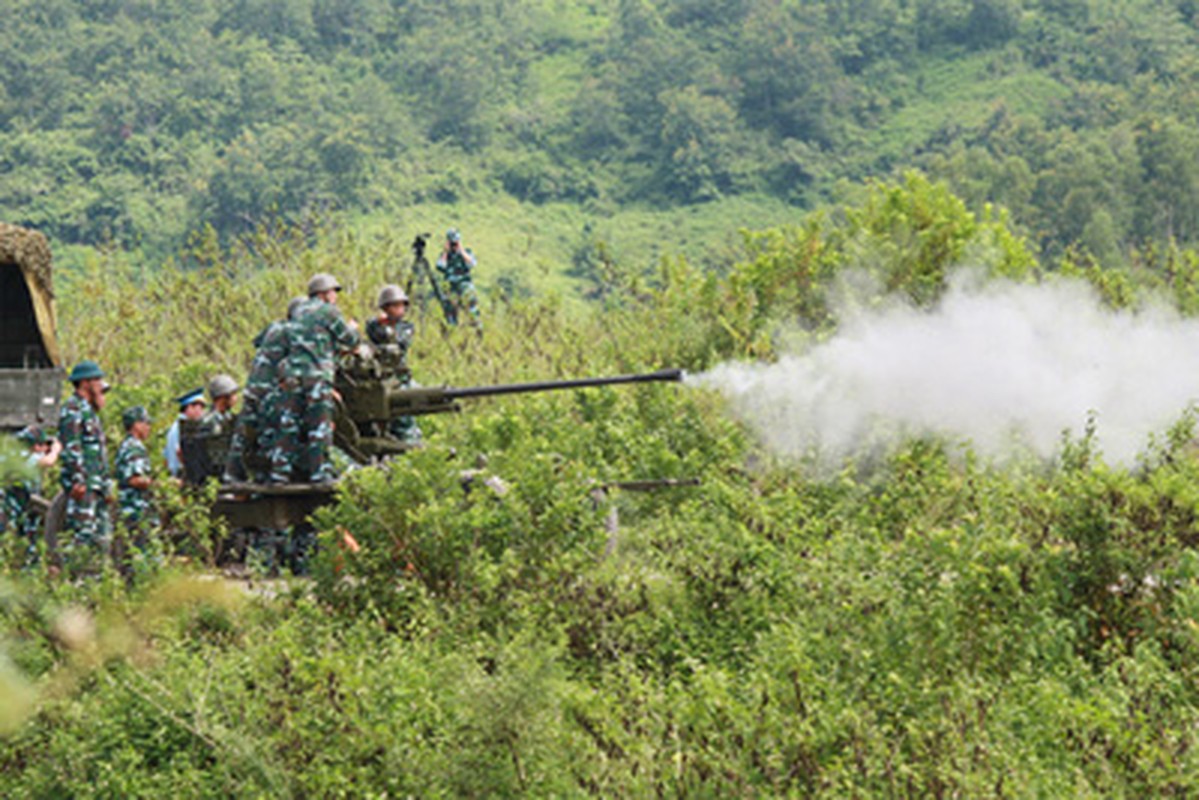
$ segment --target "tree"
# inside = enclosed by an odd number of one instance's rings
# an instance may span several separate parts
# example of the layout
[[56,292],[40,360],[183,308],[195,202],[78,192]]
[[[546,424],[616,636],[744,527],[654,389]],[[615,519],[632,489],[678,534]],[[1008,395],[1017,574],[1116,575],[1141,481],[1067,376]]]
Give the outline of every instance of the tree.
[[689,202],[714,199],[731,186],[736,116],[735,111],[721,98],[702,94],[694,85],[663,93],[661,100],[665,110],[662,122],[661,143],[669,158],[665,182]]
[[813,15],[801,15],[801,9],[781,4],[759,3],[746,18],[733,64],[733,75],[742,85],[739,103],[740,110],[754,127],[771,129],[778,137],[833,144],[836,127],[835,98],[843,100],[852,96],[828,47],[828,42]]
[[1183,124],[1173,117],[1148,117],[1136,126],[1136,147],[1139,157],[1141,177],[1137,219],[1138,233],[1146,239],[1191,241],[1199,233],[1199,163],[1195,162],[1199,149],[1199,136],[1192,125]]

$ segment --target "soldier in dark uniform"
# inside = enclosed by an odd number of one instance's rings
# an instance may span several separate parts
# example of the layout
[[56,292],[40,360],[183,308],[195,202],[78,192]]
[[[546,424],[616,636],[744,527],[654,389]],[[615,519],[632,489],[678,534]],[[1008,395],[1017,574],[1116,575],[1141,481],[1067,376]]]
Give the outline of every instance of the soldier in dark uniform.
[[169,472],[173,477],[180,478],[184,477],[184,469],[182,447],[182,425],[190,421],[198,421],[204,416],[206,405],[203,388],[197,388],[176,398],[179,409],[179,415],[167,431],[163,454]]

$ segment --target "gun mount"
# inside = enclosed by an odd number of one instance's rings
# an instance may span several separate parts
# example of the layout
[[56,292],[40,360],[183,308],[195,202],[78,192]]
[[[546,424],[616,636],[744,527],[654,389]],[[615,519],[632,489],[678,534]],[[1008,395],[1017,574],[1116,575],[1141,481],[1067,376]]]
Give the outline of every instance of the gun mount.
[[[489,397],[640,383],[682,381],[683,370],[666,369],[648,373],[601,377],[468,387],[405,387],[386,346],[380,346],[365,358],[357,356],[344,359],[339,365],[334,385],[340,397],[336,407],[334,443],[352,459],[361,464],[406,452],[412,446],[388,434],[388,423],[397,418],[461,411],[461,401]],[[180,425],[185,482],[196,485],[221,476],[230,443],[231,427],[206,431],[197,421]]]
[[[349,358],[339,364],[335,385],[340,396],[335,417],[335,444],[352,459],[362,464],[405,452],[410,446],[387,434],[388,423],[396,417],[458,412],[462,400],[499,396],[650,382],[677,382],[683,379],[683,370],[669,369],[641,374],[468,387],[404,387],[398,374],[383,353],[376,352],[369,358]],[[235,527],[283,528],[302,523],[315,508],[333,501],[334,493],[332,484],[271,484],[245,483],[223,485],[213,511]],[[212,432],[195,423],[180,427],[186,482],[195,485],[211,478],[220,478],[229,444],[228,428]],[[689,482],[668,479],[610,484],[604,489],[648,490],[653,488],[693,485]]]
[[681,369],[666,369],[649,373],[457,388],[448,386],[404,388],[396,376],[374,361],[359,361],[339,369],[336,387],[341,397],[335,428],[335,443],[355,460],[365,463],[374,458],[400,453],[407,449],[406,445],[381,433],[389,421],[401,417],[457,412],[461,410],[460,400],[639,383],[682,381],[683,373]]

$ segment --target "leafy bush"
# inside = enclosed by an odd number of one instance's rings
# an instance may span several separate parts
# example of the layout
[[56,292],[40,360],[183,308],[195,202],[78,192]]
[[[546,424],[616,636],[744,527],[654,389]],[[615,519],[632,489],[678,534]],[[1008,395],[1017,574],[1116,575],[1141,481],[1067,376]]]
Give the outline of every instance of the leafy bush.
[[[462,415],[425,419],[426,449],[346,476],[335,503],[314,516],[322,542],[310,578],[228,586],[172,567],[129,588],[111,575],[79,585],[11,572],[0,606],[8,665],[0,665],[0,694],[11,730],[0,743],[0,792],[7,796],[408,796],[975,796],[1187,796],[1198,792],[1199,560],[1194,551],[1199,495],[1190,417],[1152,443],[1134,470],[1106,464],[1091,436],[1065,442],[1057,460],[990,464],[961,444],[917,439],[830,471],[778,461],[726,418],[719,399],[685,385],[627,387],[480,401]],[[872,186],[862,206],[787,229],[746,234],[748,256],[722,273],[703,273],[681,257],[665,260],[653,285],[620,288],[602,310],[579,311],[552,298],[517,298],[490,311],[483,340],[424,318],[412,360],[419,379],[461,384],[623,372],[676,364],[699,370],[727,358],[775,356],[779,323],[798,320],[809,337],[825,336],[837,323],[836,282],[866,254],[882,285],[918,303],[934,304],[948,274],[980,252],[993,273],[1039,279],[1041,271],[1001,219],[975,219],[942,188],[913,176],[905,184]],[[114,397],[167,406],[168,398],[213,367],[246,357],[246,338],[273,316],[309,272],[335,264],[350,312],[363,312],[401,242],[357,239],[345,231],[266,231],[230,252],[199,239],[191,268],[144,276],[120,260],[96,264],[64,284],[64,324],[75,348],[86,339],[120,382]],[[1108,301],[1133,303],[1165,287],[1191,312],[1194,254],[1180,252],[1132,273],[1064,263],[1111,290]],[[696,477],[702,484],[640,494],[611,485],[620,480]]]

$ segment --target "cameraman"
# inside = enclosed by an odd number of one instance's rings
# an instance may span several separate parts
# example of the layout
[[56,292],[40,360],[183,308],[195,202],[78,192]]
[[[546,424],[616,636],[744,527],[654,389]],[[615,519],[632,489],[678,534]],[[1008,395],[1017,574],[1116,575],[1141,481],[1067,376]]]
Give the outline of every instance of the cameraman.
[[438,270],[444,277],[451,294],[451,302],[447,307],[447,322],[451,325],[457,325],[458,311],[465,305],[472,317],[471,323],[481,334],[482,330],[478,300],[471,273],[477,262],[471,250],[464,247],[460,233],[457,229],[451,228],[447,233],[444,249],[436,264]]

